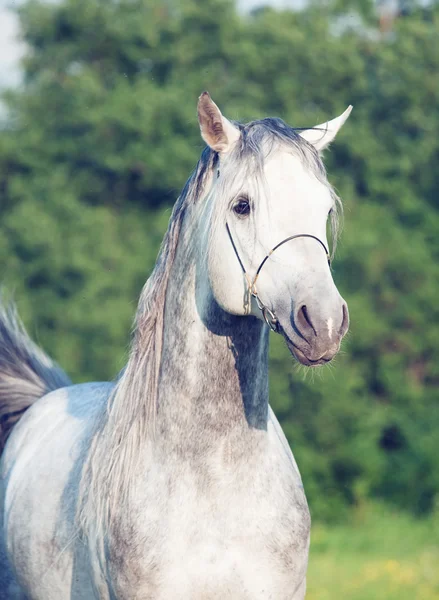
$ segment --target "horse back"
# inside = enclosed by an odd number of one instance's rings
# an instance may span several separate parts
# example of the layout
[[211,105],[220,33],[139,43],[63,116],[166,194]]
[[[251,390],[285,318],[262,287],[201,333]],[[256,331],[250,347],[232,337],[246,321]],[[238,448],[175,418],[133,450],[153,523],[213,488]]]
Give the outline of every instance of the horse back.
[[0,466],[0,508],[2,521],[0,531],[0,571],[10,591],[5,598],[23,600],[28,596],[37,600],[58,600],[62,598],[95,598],[83,546],[79,541],[75,518],[77,507],[79,485],[84,461],[96,423],[112,389],[112,383],[93,383],[73,386],[51,392],[32,405],[14,428],[4,450]]

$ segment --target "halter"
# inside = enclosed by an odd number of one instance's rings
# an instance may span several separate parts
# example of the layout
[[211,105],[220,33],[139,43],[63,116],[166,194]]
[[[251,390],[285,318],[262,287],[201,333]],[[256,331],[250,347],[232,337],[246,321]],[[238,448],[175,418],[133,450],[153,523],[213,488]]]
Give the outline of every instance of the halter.
[[226,221],[226,228],[233,248],[244,275],[247,282],[247,297],[245,303],[245,310],[248,315],[250,311],[250,298],[254,297],[258,307],[261,311],[265,321],[272,331],[280,334],[280,327],[279,322],[274,312],[265,305],[260,299],[256,287],[256,283],[262,268],[270,256],[281,246],[287,242],[297,238],[304,237],[311,238],[317,241],[323,248],[325,252],[329,267],[331,263],[329,253],[325,244],[316,236],[309,234],[298,234],[290,236],[286,238],[271,249],[261,262],[252,281],[240,257],[232,236],[228,223]]

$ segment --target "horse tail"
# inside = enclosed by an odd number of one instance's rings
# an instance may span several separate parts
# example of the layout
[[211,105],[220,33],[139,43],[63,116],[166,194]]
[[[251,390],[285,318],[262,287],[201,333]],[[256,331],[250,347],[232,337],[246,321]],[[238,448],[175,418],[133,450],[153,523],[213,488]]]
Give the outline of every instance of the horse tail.
[[29,337],[17,313],[15,306],[11,303],[5,303],[0,297],[0,454],[3,449],[7,439],[15,425],[27,409],[36,401],[49,392],[63,387],[71,385],[71,381],[62,369],[47,356]]

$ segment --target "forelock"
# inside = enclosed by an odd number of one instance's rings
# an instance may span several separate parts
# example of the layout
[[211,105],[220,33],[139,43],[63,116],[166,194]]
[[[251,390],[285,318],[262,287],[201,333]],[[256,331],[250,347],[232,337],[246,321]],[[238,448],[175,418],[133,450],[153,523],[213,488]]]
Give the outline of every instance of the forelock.
[[241,132],[240,143],[236,149],[241,159],[245,160],[251,157],[256,160],[256,164],[261,168],[272,152],[282,147],[299,157],[303,164],[311,170],[319,179],[326,178],[325,168],[318,153],[313,146],[300,136],[299,130],[294,129],[278,118],[266,118],[243,125],[237,124]]

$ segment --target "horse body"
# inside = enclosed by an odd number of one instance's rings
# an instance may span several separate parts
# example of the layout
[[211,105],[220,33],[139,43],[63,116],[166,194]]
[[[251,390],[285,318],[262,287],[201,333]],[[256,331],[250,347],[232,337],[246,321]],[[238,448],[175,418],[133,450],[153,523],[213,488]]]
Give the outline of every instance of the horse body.
[[[210,446],[208,457],[189,460],[164,451],[145,448],[138,481],[139,491],[129,513],[116,514],[117,527],[108,536],[108,584],[91,572],[84,545],[73,527],[80,472],[77,466],[89,444],[91,429],[87,424],[107,400],[110,385],[85,384],[50,393],[36,404],[17,427],[5,454],[3,466],[7,488],[4,527],[18,580],[27,597],[38,600],[56,600],[60,598],[103,598],[171,600],[177,598],[214,599],[302,598],[309,540],[309,514],[299,474],[273,415],[269,417],[266,430],[233,430]],[[13,598],[8,593],[0,598]]]
[[[293,184],[298,195],[302,185],[313,190],[314,204],[301,213],[308,238],[296,242],[296,279],[291,283],[291,251],[279,247],[277,258],[265,266],[257,283],[290,349],[301,362],[311,366],[329,361],[336,351],[347,328],[347,309],[333,284],[324,254],[312,238],[325,236],[326,218],[332,204],[316,153],[309,144],[273,122],[256,124],[250,157],[241,173],[231,170],[238,157],[227,145],[248,135],[223,118],[216,106],[203,95],[198,110],[203,136],[212,149],[205,153],[174,210],[154,273],[142,291],[129,363],[116,382],[65,386],[68,378],[35,348],[14,320],[0,314],[0,344],[7,348],[7,362],[0,347],[0,415],[14,415],[15,397],[28,409],[14,426],[1,460],[0,600],[304,600],[311,523],[301,479],[293,454],[268,403],[268,332],[254,283],[248,288],[238,264],[240,251],[251,274],[266,253],[263,247],[273,248],[270,223],[277,222],[283,234],[285,222],[279,206],[273,205],[271,213],[261,202],[258,230],[264,239],[262,247],[246,220],[249,195],[242,195],[244,183],[255,196],[263,171],[253,177],[254,169],[263,168],[264,184],[279,196]],[[226,235],[223,196],[239,198],[227,218],[239,215],[233,224],[234,252]],[[265,160],[280,139],[277,170]],[[283,151],[291,141],[300,158]],[[304,279],[304,268],[315,276],[311,283]],[[254,140],[264,147],[260,157]]]

